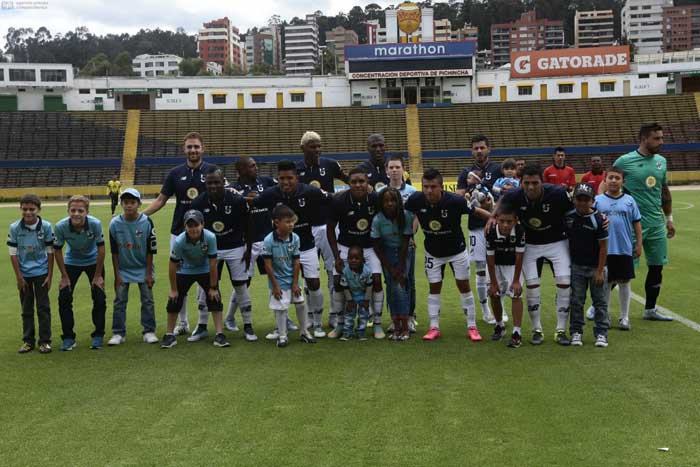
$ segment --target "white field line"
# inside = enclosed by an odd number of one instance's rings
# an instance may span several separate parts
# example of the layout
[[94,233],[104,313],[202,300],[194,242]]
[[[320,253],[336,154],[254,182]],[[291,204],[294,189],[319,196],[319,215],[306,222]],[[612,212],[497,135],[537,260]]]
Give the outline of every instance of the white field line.
[[[657,310],[666,315],[673,317],[674,320],[679,322],[686,326],[695,331],[700,332],[700,324],[699,324],[684,317],[664,307],[657,305]],[[631,298],[640,304],[645,305],[645,299],[631,291]]]

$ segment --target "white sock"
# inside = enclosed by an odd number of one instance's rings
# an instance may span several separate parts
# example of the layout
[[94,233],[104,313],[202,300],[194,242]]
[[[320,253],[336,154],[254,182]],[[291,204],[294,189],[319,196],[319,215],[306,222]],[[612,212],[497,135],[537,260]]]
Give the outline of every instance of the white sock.
[[521,328],[519,327],[514,326],[513,329],[513,334],[517,333],[521,335],[522,334],[521,332]]
[[620,319],[629,319],[629,312],[631,293],[631,282],[627,282],[625,283],[619,283],[618,286],[619,290],[620,312]]
[[505,327],[505,325],[503,321],[501,320],[502,321],[497,321],[497,323],[496,324],[501,327]]
[[332,306],[337,316],[337,324],[341,326],[343,325],[344,321],[345,297],[343,291],[334,291],[332,298]]
[[441,304],[441,294],[429,294],[428,299],[428,312],[430,324],[430,328],[439,328],[439,315]]
[[295,304],[296,314],[297,318],[299,322],[299,330],[300,334],[306,333],[308,328],[307,321],[307,310],[306,303],[301,303]]
[[287,310],[274,310],[276,323],[278,332],[281,337],[287,337]]
[[372,297],[372,304],[371,304],[373,312],[373,321],[375,325],[381,325],[383,308],[384,304],[384,291],[382,290],[378,292],[373,292]]
[[335,302],[335,294],[332,276],[332,271],[329,271],[328,278],[329,276],[328,283],[328,290],[331,303],[329,307],[329,323],[333,323],[337,321],[337,310]]
[[526,296],[528,307],[528,313],[530,317],[532,324],[533,330],[542,330],[541,317],[541,308],[540,310],[541,302],[541,291],[539,286],[535,288],[526,288]]
[[197,289],[198,313],[198,325],[206,326],[208,323],[209,315],[209,311],[206,302],[206,294],[202,288],[198,286]]
[[182,306],[178,314],[178,321],[182,323],[188,323],[187,306],[187,300],[188,296],[186,295],[185,295]]
[[474,297],[472,291],[467,293],[460,293],[460,299],[462,308],[466,316],[467,324],[468,327],[476,327],[476,317],[475,304]]
[[252,313],[251,300],[248,289],[246,284],[234,286],[235,291],[236,303],[240,308],[243,321],[244,324],[252,324]]
[[238,307],[237,300],[236,302],[235,292],[232,292],[230,298],[226,316],[225,317],[225,321],[231,321],[235,320],[235,313]]
[[490,317],[492,314],[488,301],[488,280],[486,276],[482,276],[477,274],[476,277],[476,286],[477,296],[479,300],[484,318]]
[[561,288],[557,287],[556,305],[557,307],[557,330],[566,330],[569,319],[569,304],[570,300],[571,288],[569,287],[565,288]]
[[310,311],[311,318],[308,323],[309,326],[320,325],[322,316],[323,308],[323,294],[320,287],[316,290],[310,290],[308,295],[309,299],[308,307]]

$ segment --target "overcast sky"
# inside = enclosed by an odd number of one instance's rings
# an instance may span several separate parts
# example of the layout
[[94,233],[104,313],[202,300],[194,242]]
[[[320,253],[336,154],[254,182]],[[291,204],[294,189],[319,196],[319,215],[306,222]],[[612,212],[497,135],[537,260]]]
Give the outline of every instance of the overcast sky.
[[[370,3],[377,3],[383,7],[392,4],[399,4],[400,0],[393,1],[312,0],[150,0],[0,0],[0,44],[3,48],[8,27],[30,27],[35,30],[42,26],[47,27],[53,34],[72,30],[79,26],[86,26],[93,33],[100,35],[108,33],[136,32],[142,28],[173,29],[181,27],[194,34],[204,21],[228,16],[233,24],[244,32],[250,27],[265,25],[272,15],[277,14],[284,20],[321,10],[325,15],[334,15],[341,11],[346,12],[356,5],[363,7]],[[31,4],[35,9],[26,8],[25,4]],[[7,8],[13,3],[15,8]]]

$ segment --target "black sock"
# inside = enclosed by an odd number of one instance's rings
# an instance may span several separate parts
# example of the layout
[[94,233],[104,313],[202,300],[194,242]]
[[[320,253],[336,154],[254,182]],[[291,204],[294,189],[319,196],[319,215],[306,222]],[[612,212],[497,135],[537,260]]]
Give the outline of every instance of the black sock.
[[645,307],[646,310],[654,309],[660,292],[662,280],[662,274],[663,266],[652,265],[654,266],[649,266],[648,272],[645,283],[646,302]]

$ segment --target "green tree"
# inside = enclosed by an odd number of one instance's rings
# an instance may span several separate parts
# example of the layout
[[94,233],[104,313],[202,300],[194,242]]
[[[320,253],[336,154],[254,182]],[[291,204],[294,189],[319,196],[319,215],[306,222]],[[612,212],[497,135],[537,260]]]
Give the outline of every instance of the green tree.
[[201,59],[195,58],[186,58],[181,61],[179,65],[179,69],[182,76],[197,76],[202,70],[206,70],[204,63]]
[[99,53],[90,59],[80,72],[80,76],[109,76],[111,65],[107,56],[103,53]]
[[132,61],[130,56],[128,52],[125,51],[120,53],[116,56],[112,62],[110,69],[111,70],[110,74],[113,76],[133,76],[134,74],[132,67]]

